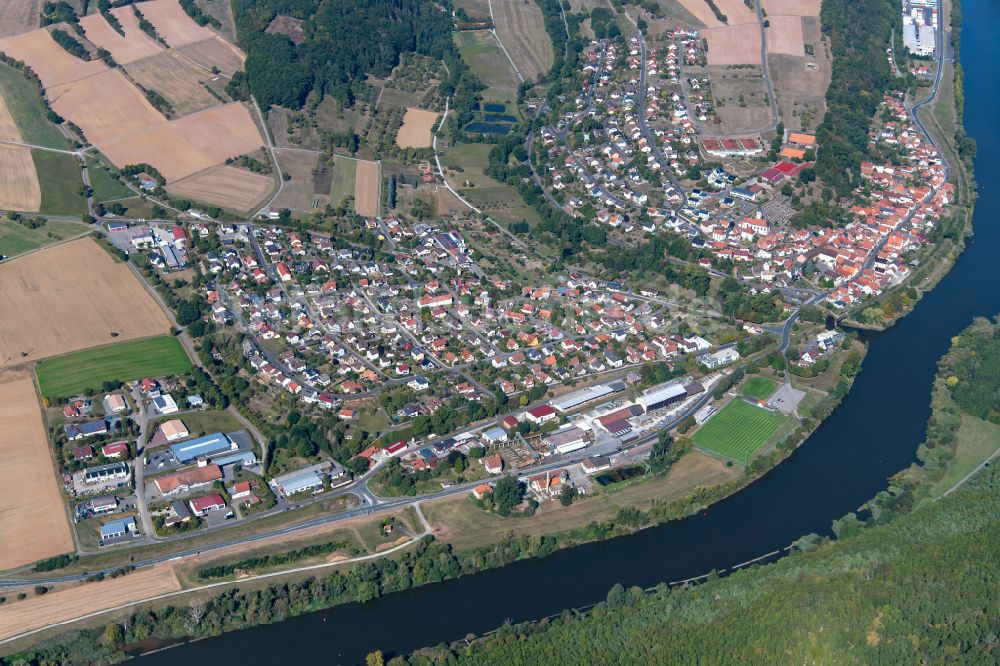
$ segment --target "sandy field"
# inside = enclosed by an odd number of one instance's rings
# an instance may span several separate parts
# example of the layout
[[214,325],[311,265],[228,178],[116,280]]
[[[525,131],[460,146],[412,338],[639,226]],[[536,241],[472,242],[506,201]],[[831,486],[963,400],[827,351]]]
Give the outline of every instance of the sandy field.
[[97,146],[117,166],[139,163],[149,163],[158,169],[168,181],[177,180],[221,163],[227,158],[241,155],[260,148],[264,141],[248,110],[240,103],[219,106],[135,133]]
[[[99,14],[94,14],[81,18],[80,23],[88,39],[96,45],[109,51],[116,62],[123,65],[158,53],[164,49],[138,28],[138,24],[130,7],[124,7],[111,11],[121,24],[126,36],[121,35]],[[131,19],[130,24],[126,19]]]
[[32,596],[22,601],[9,601],[0,607],[0,640],[50,625],[155,596],[179,590],[181,586],[171,565],[159,565],[154,567],[136,571],[123,576],[54,591],[40,597]]
[[0,0],[0,37],[10,36],[33,30],[38,27],[43,0]]
[[762,0],[762,5],[768,16],[781,15],[813,16],[818,17],[820,13],[821,4],[820,0]]
[[540,73],[547,73],[553,62],[552,44],[545,27],[543,15],[539,7],[533,3],[526,3],[522,0],[495,0],[492,4],[497,34],[523,77],[534,81]]
[[[755,23],[759,24],[756,12],[747,7],[743,0],[714,0],[716,5],[727,18],[727,25],[739,25],[747,23]],[[707,2],[701,1],[707,6]]]
[[239,49],[216,35],[215,37],[186,45],[178,48],[176,52],[180,53],[199,65],[209,70],[214,64],[224,76],[231,76],[236,71],[242,69],[245,56]]
[[769,17],[770,26],[767,30],[767,53],[801,56],[805,56],[802,18],[798,16],[776,15]]
[[216,34],[211,29],[199,26],[185,13],[176,0],[153,0],[149,2],[143,2],[137,5],[144,17],[153,24],[158,34],[169,46],[174,47],[210,38]]
[[376,162],[357,160],[355,187],[355,211],[360,215],[371,217],[379,216],[379,205],[381,178],[380,164]]
[[[41,193],[36,170],[30,148],[0,144],[0,209],[23,211],[35,211],[39,209],[41,201]],[[3,98],[0,96],[0,140],[11,141],[22,141],[22,136],[9,111]]]
[[125,69],[134,80],[144,87],[158,92],[171,104],[177,114],[183,116],[221,104],[201,83],[214,77],[211,73],[175,51],[170,50],[130,63]]
[[41,191],[34,162],[30,148],[0,144],[0,209],[30,212],[38,211],[41,204]]
[[415,108],[408,108],[403,118],[403,123],[398,132],[396,142],[399,147],[406,148],[429,148],[432,143],[432,130],[439,114],[434,112]]
[[101,72],[108,69],[101,60],[86,62],[71,55],[55,42],[47,30],[41,29],[12,37],[0,39],[0,51],[31,66],[47,89]]
[[17,364],[110,343],[166,333],[170,326],[164,313],[125,264],[117,262],[91,238],[82,238],[8,261],[0,265],[0,367]]
[[175,182],[167,188],[170,195],[211,204],[241,212],[248,212],[260,205],[275,187],[273,177],[225,165],[220,165]]
[[28,373],[0,372],[0,433],[0,455],[5,463],[0,466],[0,547],[0,570],[15,568],[52,556],[75,551],[71,530],[50,455],[48,442],[33,382]]
[[142,94],[118,69],[104,71],[92,77],[49,89],[47,93],[52,107],[57,113],[71,120],[83,130],[89,142],[97,146],[124,135],[167,122],[166,118],[150,104]]
[[760,27],[758,23],[750,23],[742,25],[735,25],[702,30],[700,35],[708,41],[708,50],[707,57],[709,65],[760,64],[761,54]]

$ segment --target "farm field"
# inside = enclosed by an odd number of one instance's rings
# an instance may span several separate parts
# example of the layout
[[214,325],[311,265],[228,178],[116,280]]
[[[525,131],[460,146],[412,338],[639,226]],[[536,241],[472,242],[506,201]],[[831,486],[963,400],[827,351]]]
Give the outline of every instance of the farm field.
[[767,36],[767,49],[768,53],[782,54],[796,56],[805,56],[802,17],[791,15],[774,15],[769,17],[769,27],[766,32]]
[[821,3],[820,0],[762,0],[762,5],[768,16],[779,15],[819,16]]
[[43,596],[33,596],[22,601],[11,601],[0,607],[0,640],[88,614],[97,612],[151,597],[176,591],[181,587],[172,565],[165,564],[133,572],[127,575],[50,592]]
[[455,41],[463,59],[487,88],[481,93],[486,101],[513,102],[516,98],[519,81],[508,60],[491,32],[486,30],[459,32],[455,34]]
[[168,181],[176,180],[221,163],[226,159],[251,152],[263,145],[263,139],[248,110],[242,104],[235,103],[215,107],[134,133],[98,146],[103,153],[117,165],[148,163],[157,168]]
[[79,194],[78,189],[81,184],[80,164],[77,158],[68,154],[32,149],[31,152],[41,189],[41,197],[40,212],[47,214],[76,215],[86,212],[86,200]]
[[43,0],[0,0],[0,37],[10,36],[33,30],[38,27]]
[[334,161],[333,174],[330,189],[330,203],[335,206],[342,205],[346,198],[355,196],[357,169],[358,161],[353,159],[334,155]]
[[218,36],[208,39],[178,47],[176,51],[197,64],[209,70],[214,66],[218,68],[221,74],[231,77],[234,72],[242,68],[245,57],[241,51]]
[[256,173],[226,165],[219,165],[169,184],[167,188],[169,194],[194,201],[212,204],[224,208],[239,212],[248,212],[260,205],[276,186],[271,176]]
[[768,398],[773,394],[777,387],[777,382],[770,378],[766,377],[752,377],[745,382],[741,389],[742,393],[749,396],[760,399],[764,399]]
[[107,66],[100,60],[86,62],[70,54],[55,42],[48,31],[44,29],[40,29],[10,37],[0,39],[0,51],[31,66],[47,90],[59,85],[78,80],[108,70]]
[[162,52],[163,48],[138,28],[138,23],[130,6],[111,10],[112,15],[118,20],[125,34],[124,36],[118,33],[101,14],[92,14],[80,19],[80,24],[88,40],[111,53],[114,60],[122,65]]
[[84,238],[33,253],[29,260],[16,259],[0,264],[0,367],[27,362],[118,341],[147,337],[167,332],[170,325],[166,316],[126,264],[117,262],[92,239]]
[[[75,547],[49,449],[48,441],[33,383],[27,373],[0,373],[0,430],[5,434],[0,439],[0,452],[5,462],[0,468],[0,544],[0,570],[15,568],[52,556],[74,551]],[[3,610],[8,616],[21,614]]]
[[553,49],[551,40],[545,28],[543,15],[538,5],[517,0],[498,0],[492,4],[497,34],[509,53],[517,68],[525,79],[536,80],[539,74],[547,73],[553,63]]
[[[832,67],[828,43],[824,43],[818,18],[807,16],[801,18],[803,38],[803,50],[796,55],[770,53],[768,57],[769,70],[783,121],[789,129],[813,132],[826,111],[825,92],[830,80]],[[804,55],[806,44],[810,49],[813,55]]]
[[398,133],[396,139],[397,145],[403,148],[429,148],[432,143],[432,131],[439,114],[434,112],[415,108],[408,108],[403,119],[403,124]]
[[[322,207],[331,202],[329,180],[324,188],[318,187],[312,172],[319,162],[319,153],[282,150],[278,148],[277,157],[283,175],[288,174],[289,180],[283,181],[281,191],[272,203],[272,208],[287,208],[294,211],[306,212],[314,210],[312,203],[317,199],[318,207]],[[353,171],[353,161],[342,157],[337,163],[338,169],[342,166]],[[334,167],[328,167],[331,178],[335,172]],[[353,179],[348,190],[353,197]],[[332,203],[339,204],[342,199],[342,194],[339,199]],[[344,187],[338,187],[339,191],[344,191]]]
[[153,24],[160,37],[171,47],[176,47],[213,37],[215,33],[209,28],[200,26],[193,22],[180,6],[177,0],[152,0],[137,5],[144,17]]
[[167,119],[150,104],[142,93],[118,70],[107,70],[93,76],[56,87],[46,87],[53,110],[77,124],[84,132],[88,141],[98,147],[119,137],[165,123]]
[[760,64],[761,58],[761,40],[759,23],[756,22],[705,29],[701,32],[701,36],[706,39],[708,44],[707,59],[709,65]]
[[4,64],[0,64],[0,93],[13,120],[17,127],[24,142],[52,148],[69,149],[69,144],[56,127],[46,118],[46,112],[36,86],[24,78],[18,70]]
[[171,105],[178,115],[183,116],[218,105],[219,101],[202,85],[202,80],[209,80],[212,76],[211,72],[198,68],[189,60],[172,50],[160,53],[131,63],[125,69],[134,80],[144,87],[160,93]]
[[9,258],[14,256],[64,239],[82,234],[91,230],[92,226],[76,221],[49,220],[42,226],[36,229],[31,229],[18,223],[4,220],[0,222],[0,255],[5,255]]
[[771,437],[785,419],[782,415],[749,404],[741,399],[734,399],[696,432],[693,438],[695,444],[705,449],[744,463]]
[[39,363],[36,370],[41,395],[52,397],[71,397],[86,389],[99,389],[105,381],[130,381],[138,379],[185,373],[191,368],[192,364],[179,340],[173,336],[164,335],[155,337],[117,343],[47,359]]
[[360,215],[368,217],[375,217],[379,215],[380,209],[381,181],[381,172],[380,163],[363,160],[358,160],[356,164],[355,189],[354,195],[355,199],[354,207],[356,212]]
[[38,211],[41,204],[41,193],[39,181],[33,160],[31,149],[25,147],[0,144],[0,209],[20,211]]

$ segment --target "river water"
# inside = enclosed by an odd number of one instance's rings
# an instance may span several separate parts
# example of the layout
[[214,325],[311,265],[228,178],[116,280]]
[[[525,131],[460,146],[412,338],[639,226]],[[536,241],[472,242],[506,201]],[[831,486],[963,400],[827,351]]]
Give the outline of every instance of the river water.
[[938,359],[946,350],[952,337],[977,317],[1000,314],[996,253],[1000,250],[1000,232],[994,216],[1000,147],[993,106],[1000,97],[1000,78],[992,71],[996,53],[992,27],[1000,24],[1000,4],[986,0],[965,0],[962,57],[965,67],[966,129],[980,143],[975,172],[980,185],[973,237],[953,270],[895,328],[872,337],[869,354],[849,396],[796,453],[763,478],[702,514],[625,537],[565,550],[551,556],[387,596],[366,604],[352,604],[169,649],[141,658],[148,666],[184,663],[363,663],[365,653],[379,648],[388,656],[494,629],[508,619],[522,622],[599,601],[614,584],[647,586],[694,577],[713,569],[723,569],[783,548],[805,533],[828,533],[833,520],[853,510],[886,487],[887,477],[912,463],[929,415],[930,390]]

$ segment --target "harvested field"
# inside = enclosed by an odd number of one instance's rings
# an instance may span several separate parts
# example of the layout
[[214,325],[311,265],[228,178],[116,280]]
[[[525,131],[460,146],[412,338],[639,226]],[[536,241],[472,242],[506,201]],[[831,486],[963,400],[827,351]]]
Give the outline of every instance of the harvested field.
[[[25,147],[0,144],[0,209],[23,211],[37,211],[41,203],[41,192],[38,177],[30,148]],[[22,142],[22,136],[2,96],[0,96],[0,140]]]
[[788,15],[809,16],[818,17],[820,13],[821,0],[762,0],[762,5],[764,9],[769,17],[776,15]]
[[164,313],[124,263],[118,263],[92,239],[85,238],[52,247],[5,263],[0,268],[0,367],[27,362],[109,343],[165,333],[170,325]]
[[826,111],[825,92],[829,84],[832,68],[828,45],[823,43],[819,26],[819,19],[812,17],[803,17],[802,21],[805,44],[813,46],[814,56],[809,57],[772,54],[768,56],[769,71],[783,121],[789,129],[813,132]]
[[43,0],[0,0],[0,37],[10,36],[34,30],[38,27]]
[[496,0],[492,5],[496,32],[522,76],[526,79],[535,80],[539,74],[548,72],[553,62],[553,49],[551,40],[545,28],[543,15],[540,8],[534,3],[521,0]]
[[[0,375],[0,429],[5,434],[0,440],[0,452],[5,462],[0,468],[0,544],[0,570],[11,569],[53,556],[74,551],[75,547],[49,449],[48,441],[33,383],[28,374],[8,372]],[[4,608],[0,613],[0,624],[4,622],[2,613],[17,616],[22,613]]]
[[[272,204],[272,208],[287,208],[294,211],[306,212],[314,210],[313,205],[315,201],[320,209],[330,202],[330,183],[328,178],[325,188],[317,188],[312,171],[318,166],[319,153],[296,151],[285,151],[279,150],[277,154],[282,173],[288,175],[290,179],[283,182],[281,191]],[[327,167],[332,177],[333,167]]]
[[109,51],[116,62],[126,64],[159,53],[164,49],[138,28],[138,24],[130,7],[124,7],[111,11],[123,26],[125,37],[118,33],[101,14],[94,14],[81,18],[80,23],[87,38],[96,45]]
[[408,108],[403,118],[403,125],[398,132],[396,140],[397,145],[403,148],[429,148],[432,143],[432,131],[439,114],[434,112],[415,108]]
[[97,147],[117,166],[147,162],[157,168],[168,181],[175,181],[221,163],[229,157],[235,157],[258,149],[265,142],[248,111],[241,103],[215,107],[134,133],[117,140],[110,140]]
[[679,0],[684,8],[706,27],[717,27],[723,25],[717,18],[705,0]]
[[708,46],[707,58],[710,65],[760,64],[761,58],[761,45],[760,26],[756,22],[752,23],[707,29],[701,32],[701,36],[707,40]]
[[201,84],[203,80],[207,81],[213,76],[209,70],[202,69],[192,61],[172,50],[130,63],[125,69],[134,80],[144,87],[160,93],[171,105],[179,116],[183,116],[218,105],[219,101]]
[[230,0],[199,0],[198,4],[206,14],[213,16],[220,21],[221,25],[218,29],[224,38],[230,42],[235,44],[237,40],[235,27],[231,4]]
[[[89,142],[95,145],[100,145],[116,139],[125,134],[136,132],[166,122],[166,118],[150,104],[142,94],[119,70],[107,70],[88,78],[48,89],[48,94],[53,110],[78,125],[84,132]],[[138,162],[134,160],[117,165]]]
[[[714,0],[715,4],[726,17],[728,25],[739,25],[749,23],[754,23],[759,25],[756,11],[751,9],[745,4],[744,0]],[[708,1],[702,0],[706,5]]]
[[216,35],[213,38],[196,42],[177,48],[176,52],[182,54],[202,67],[210,71],[213,66],[217,67],[223,75],[230,77],[237,71],[242,69],[245,56],[239,49]]
[[0,144],[0,209],[28,212],[38,211],[41,205],[41,191],[30,148],[4,144]]
[[55,42],[47,30],[40,29],[12,37],[0,39],[0,51],[31,66],[46,89],[93,75],[108,69],[104,63],[98,60],[86,62],[71,55]]
[[767,49],[768,53],[798,56],[804,56],[803,22],[800,16],[775,15],[769,17],[769,27],[767,31]]
[[355,211],[360,215],[368,217],[375,217],[379,215],[380,208],[381,176],[380,163],[362,160],[358,160],[356,167],[355,190]]
[[127,575],[54,591],[42,596],[34,596],[22,601],[5,603],[0,609],[0,639],[6,639],[30,631],[159,595],[177,591],[181,587],[172,565],[164,564],[134,572]]
[[175,182],[167,188],[170,195],[210,204],[240,212],[248,212],[259,206],[275,187],[273,177],[225,165],[219,165]]
[[177,0],[153,0],[137,5],[144,17],[153,24],[160,37],[171,47],[177,47],[186,44],[207,39],[215,35],[211,29],[197,25],[184,11],[180,6]]

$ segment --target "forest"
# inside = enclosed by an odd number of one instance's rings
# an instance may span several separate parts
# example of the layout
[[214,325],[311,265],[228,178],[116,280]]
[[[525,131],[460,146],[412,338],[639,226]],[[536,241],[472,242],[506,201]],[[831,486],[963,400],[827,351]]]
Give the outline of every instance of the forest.
[[822,31],[830,41],[833,62],[832,79],[826,94],[827,109],[816,135],[820,147],[815,168],[818,176],[842,197],[848,196],[860,178],[859,165],[868,152],[868,134],[876,109],[892,79],[890,68],[884,53],[893,29],[900,16],[899,3],[892,0],[869,0],[863,3],[852,0],[827,0],[822,3],[821,14]]

